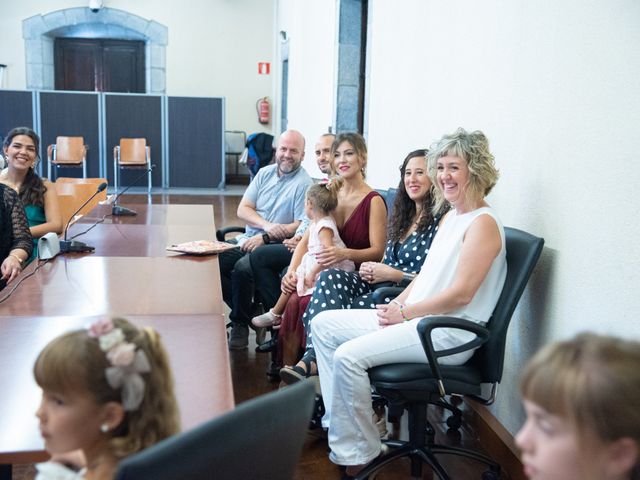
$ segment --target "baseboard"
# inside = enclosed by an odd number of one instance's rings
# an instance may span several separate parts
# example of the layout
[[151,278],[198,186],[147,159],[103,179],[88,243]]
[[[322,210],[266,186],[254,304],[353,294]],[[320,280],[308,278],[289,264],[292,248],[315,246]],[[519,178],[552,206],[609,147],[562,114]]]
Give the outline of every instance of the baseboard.
[[465,397],[463,413],[469,425],[471,425],[477,436],[482,446],[490,457],[500,464],[503,470],[508,476],[509,480],[526,480],[514,438],[506,428],[497,420],[486,406]]

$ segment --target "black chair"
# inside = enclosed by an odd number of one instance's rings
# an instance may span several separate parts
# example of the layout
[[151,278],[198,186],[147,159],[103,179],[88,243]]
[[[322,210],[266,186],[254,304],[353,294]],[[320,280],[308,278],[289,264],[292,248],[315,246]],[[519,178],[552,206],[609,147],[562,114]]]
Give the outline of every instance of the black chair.
[[116,475],[116,480],[138,480],[142,479],[165,480],[187,479],[191,480],[280,479],[291,479],[300,456],[312,410],[315,390],[312,382],[302,382],[297,385],[250,400],[240,405],[234,410],[197,428],[165,440],[145,450],[122,461]]
[[[407,456],[411,458],[411,476],[421,478],[422,461],[430,465],[437,477],[442,480],[449,480],[449,476],[436,458],[438,454],[458,455],[484,462],[490,467],[482,476],[483,480],[500,479],[500,466],[485,455],[467,449],[434,444],[434,431],[427,421],[427,409],[430,404],[440,406],[454,412],[447,420],[448,427],[456,429],[462,424],[461,411],[447,399],[446,395],[468,396],[487,405],[493,403],[502,375],[507,331],[513,313],[542,251],[544,240],[514,228],[505,228],[506,244],[507,274],[504,287],[492,316],[486,328],[463,319],[441,316],[429,317],[419,321],[418,328],[429,364],[414,364],[410,363],[382,365],[369,369],[369,377],[376,394],[382,397],[388,406],[390,418],[397,417],[405,408],[408,412],[409,441],[388,440],[384,443],[391,447],[390,452],[375,460],[355,478],[364,479],[395,459]],[[461,328],[475,333],[477,337],[472,341],[459,347],[435,352],[430,336],[432,330],[441,327]],[[468,350],[479,347],[468,362],[460,366],[438,365],[437,358]],[[481,387],[483,383],[493,384],[489,398],[481,397]]]

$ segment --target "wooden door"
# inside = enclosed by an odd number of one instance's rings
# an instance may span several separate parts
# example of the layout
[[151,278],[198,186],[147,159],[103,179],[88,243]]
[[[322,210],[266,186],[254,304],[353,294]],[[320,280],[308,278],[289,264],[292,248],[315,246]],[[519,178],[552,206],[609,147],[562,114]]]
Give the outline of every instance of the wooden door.
[[57,38],[54,43],[55,57],[55,90],[97,91],[131,93],[145,93],[145,68],[144,41],[135,41],[100,39]]

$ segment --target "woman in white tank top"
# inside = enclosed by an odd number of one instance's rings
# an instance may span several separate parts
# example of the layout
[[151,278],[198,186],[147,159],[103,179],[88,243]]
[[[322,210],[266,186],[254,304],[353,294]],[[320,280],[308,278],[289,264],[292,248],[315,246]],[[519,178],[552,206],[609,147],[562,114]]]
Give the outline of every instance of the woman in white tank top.
[[[377,365],[403,362],[428,363],[416,327],[420,319],[432,315],[450,315],[483,324],[488,322],[501,292],[506,275],[505,243],[503,226],[493,210],[484,199],[499,178],[484,134],[478,131],[470,133],[460,128],[452,134],[444,136],[429,152],[429,170],[435,189],[435,209],[447,202],[452,210],[444,216],[421,271],[404,292],[388,305],[379,305],[377,310],[334,310],[323,312],[314,319],[312,329],[326,414],[323,418],[323,426],[329,429],[330,459],[335,463],[347,466],[347,475],[354,475],[380,454],[381,446],[378,430],[374,423],[368,369]],[[459,330],[442,328],[433,331],[434,347],[438,350],[460,345],[470,340],[475,334]],[[440,359],[442,364],[462,364],[470,358],[473,352],[464,352]]]

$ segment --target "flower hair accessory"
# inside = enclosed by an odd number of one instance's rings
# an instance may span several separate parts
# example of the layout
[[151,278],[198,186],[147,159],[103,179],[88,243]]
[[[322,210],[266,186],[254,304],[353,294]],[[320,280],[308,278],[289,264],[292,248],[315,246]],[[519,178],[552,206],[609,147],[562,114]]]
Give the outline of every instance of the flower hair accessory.
[[104,371],[108,384],[115,389],[121,389],[122,404],[125,411],[133,411],[138,409],[144,397],[145,382],[140,374],[149,372],[151,368],[146,354],[140,349],[136,350],[136,345],[125,340],[124,334],[120,328],[116,328],[110,318],[98,320],[88,327],[88,335],[98,340],[100,348],[105,354],[111,365]]
[[324,179],[322,182],[328,190],[330,190],[333,182],[333,179],[331,178],[327,178],[329,179]]

